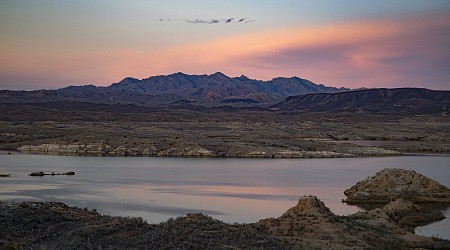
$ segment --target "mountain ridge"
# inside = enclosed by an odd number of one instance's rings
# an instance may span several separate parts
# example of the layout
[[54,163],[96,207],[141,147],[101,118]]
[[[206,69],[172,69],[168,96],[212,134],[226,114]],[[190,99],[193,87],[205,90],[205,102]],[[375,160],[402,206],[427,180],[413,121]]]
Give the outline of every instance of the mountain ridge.
[[144,105],[159,104],[168,104],[182,100],[187,100],[201,104],[219,104],[223,101],[230,103],[235,103],[230,99],[247,100],[247,104],[275,104],[287,97],[311,93],[329,93],[349,90],[345,88],[328,87],[321,84],[316,84],[308,80],[297,77],[279,77],[266,81],[251,79],[243,75],[239,77],[229,77],[220,72],[209,75],[190,75],[179,72],[173,74],[152,76],[141,80],[131,77],[126,77],[120,81],[105,87],[92,85],[70,86],[55,90],[16,91],[2,90],[0,94],[4,100],[8,99],[13,102],[29,99],[33,100],[50,98],[58,100],[67,100],[88,101],[102,103],[120,103]]
[[432,90],[421,88],[381,88],[352,90],[344,88],[329,87],[297,77],[276,77],[269,81],[263,81],[249,78],[245,76],[235,77],[229,77],[219,72],[209,75],[190,75],[179,72],[169,75],[159,75],[139,80],[131,77],[126,77],[120,81],[105,87],[91,85],[75,86],[70,86],[55,90],[18,91],[0,90],[0,103],[31,103],[54,102],[82,102],[98,104],[121,104],[148,107],[171,107],[197,110],[207,108],[216,108],[229,111],[241,108],[258,108],[258,110],[269,110],[319,112],[367,112],[385,114],[447,114],[450,107],[450,91]]
[[450,91],[443,91],[431,90],[423,88],[395,88],[391,89],[385,88],[372,89],[355,90],[337,93],[320,93],[289,97],[270,107],[274,110],[292,111],[296,110],[320,112],[325,111],[334,111],[338,112],[347,111],[351,112],[364,111],[368,111],[378,113],[414,113],[418,114],[439,113],[447,113],[450,108]]

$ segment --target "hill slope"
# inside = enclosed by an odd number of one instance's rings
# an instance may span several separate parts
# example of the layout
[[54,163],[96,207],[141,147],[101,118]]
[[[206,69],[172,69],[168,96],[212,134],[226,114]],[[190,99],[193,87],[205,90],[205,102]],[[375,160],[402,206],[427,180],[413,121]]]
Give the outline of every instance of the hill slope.
[[288,97],[283,101],[272,106],[272,109],[277,109],[287,111],[297,110],[314,111],[347,111],[351,112],[360,111],[367,111],[379,113],[412,113],[416,114],[425,113],[436,113],[447,112],[450,107],[450,91],[439,91],[417,88],[399,88],[395,89],[372,89],[334,93],[329,93],[309,94],[305,95]]

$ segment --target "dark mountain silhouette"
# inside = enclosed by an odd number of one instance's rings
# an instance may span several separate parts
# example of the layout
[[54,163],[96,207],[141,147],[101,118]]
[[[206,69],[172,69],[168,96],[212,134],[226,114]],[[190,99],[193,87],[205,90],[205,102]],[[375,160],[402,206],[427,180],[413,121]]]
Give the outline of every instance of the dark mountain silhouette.
[[61,101],[65,100],[115,104],[120,103],[143,105],[181,103],[189,103],[194,102],[198,104],[218,104],[222,103],[231,104],[237,103],[256,104],[273,104],[288,97],[311,93],[331,93],[349,90],[344,88],[327,87],[323,85],[319,85],[307,80],[296,77],[288,78],[275,78],[270,81],[263,81],[251,79],[245,76],[231,78],[219,72],[211,75],[190,75],[179,73],[168,75],[155,76],[141,80],[128,77],[107,87],[97,87],[92,85],[78,86],[72,86],[56,90],[18,91],[10,91],[6,90],[0,91],[0,96],[3,102]]
[[380,113],[404,113],[425,114],[447,112],[450,107],[450,91],[438,91],[419,88],[407,88],[383,89],[369,89],[336,93],[322,93],[288,97],[283,101],[272,106],[272,109],[288,111],[300,110],[309,111],[346,111],[351,112],[366,111]]
[[363,89],[350,91],[344,88],[326,87],[298,77],[286,78],[281,77],[266,81],[251,79],[245,76],[231,78],[221,73],[217,73],[210,75],[189,75],[181,73],[176,74],[155,76],[140,80],[128,77],[107,87],[98,87],[93,85],[77,86],[71,86],[56,90],[16,91],[0,90],[0,103],[37,103],[50,102],[54,103],[73,102],[81,102],[97,104],[129,104],[139,106],[170,106],[178,108],[196,109],[206,107],[214,107],[225,110],[233,110],[237,108],[268,107],[273,110],[292,111],[298,110],[319,112],[326,111],[343,112],[341,111],[354,112],[397,113],[412,114],[447,113],[450,106],[450,91],[438,91],[416,88],[380,89]]

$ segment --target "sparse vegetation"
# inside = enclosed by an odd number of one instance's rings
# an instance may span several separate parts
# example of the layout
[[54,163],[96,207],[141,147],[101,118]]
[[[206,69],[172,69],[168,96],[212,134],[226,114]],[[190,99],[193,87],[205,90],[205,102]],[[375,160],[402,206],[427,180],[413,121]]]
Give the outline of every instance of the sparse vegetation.
[[[449,117],[434,115],[420,117],[404,115],[400,116],[365,113],[358,114],[342,112],[334,113],[289,112],[236,109],[230,111],[218,109],[197,110],[170,108],[152,108],[127,105],[105,105],[73,102],[69,103],[52,102],[32,104],[0,104],[0,150],[15,150],[20,147],[23,151],[32,150],[36,153],[87,155],[150,156],[193,157],[263,157],[267,158],[288,157],[308,158],[313,157],[350,157],[396,155],[403,153],[450,153],[450,142],[446,139],[450,133]],[[420,140],[409,140],[420,137]]]

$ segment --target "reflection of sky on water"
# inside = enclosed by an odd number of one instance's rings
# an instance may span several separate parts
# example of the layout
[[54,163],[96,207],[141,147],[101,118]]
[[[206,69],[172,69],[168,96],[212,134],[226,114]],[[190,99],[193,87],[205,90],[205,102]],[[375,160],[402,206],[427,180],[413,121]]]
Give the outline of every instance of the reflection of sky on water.
[[161,193],[189,195],[207,196],[222,197],[229,197],[251,199],[276,200],[295,200],[299,195],[286,195],[291,190],[280,188],[254,187],[228,186],[222,186],[218,185],[214,186],[202,186],[192,185],[190,186],[178,187],[168,186],[159,186],[155,188],[149,188],[150,191]]
[[[386,167],[401,167],[415,170],[450,187],[449,157],[397,157],[346,159],[196,159],[148,158],[82,157],[33,155],[0,155],[0,173],[10,173],[12,177],[0,179],[0,200],[26,200],[61,201],[73,206],[95,208],[101,213],[105,214],[125,216],[139,216],[153,223],[162,221],[191,212],[201,212],[227,222],[254,222],[266,217],[277,217],[296,204],[300,195],[316,195],[336,214],[350,214],[360,210],[357,206],[348,206],[340,201],[345,198],[343,192],[346,188]],[[27,174],[37,171],[52,172],[58,173],[75,170],[76,176],[57,176],[31,177]],[[421,234],[436,235],[434,224],[422,229]],[[439,223],[436,227],[448,227],[450,223],[448,219]],[[441,237],[446,234],[438,231]]]
[[416,228],[415,231],[416,234],[431,236],[443,238],[450,239],[450,223],[448,222],[450,217],[450,207],[449,207],[443,212],[446,219],[436,222],[432,224]]

